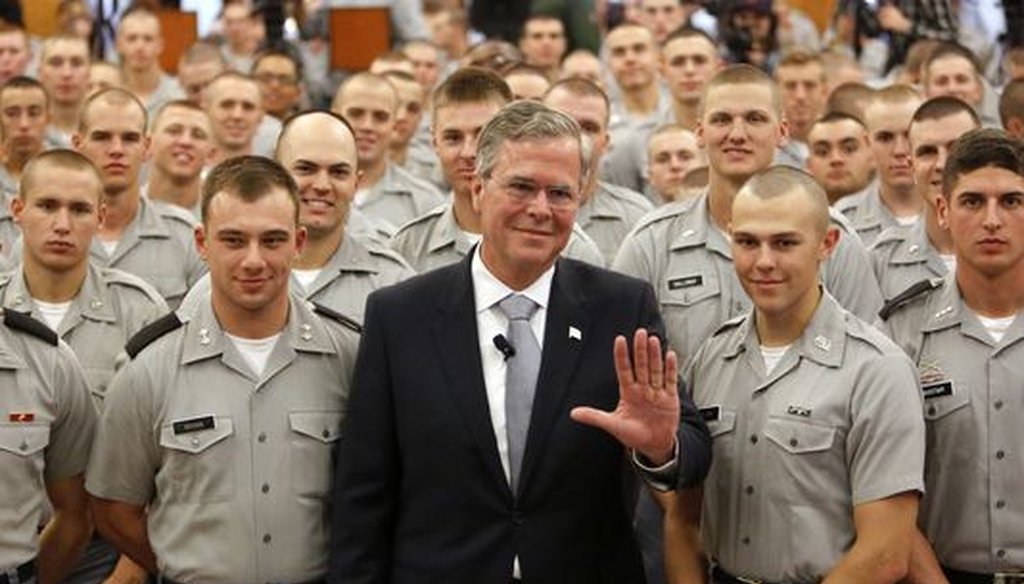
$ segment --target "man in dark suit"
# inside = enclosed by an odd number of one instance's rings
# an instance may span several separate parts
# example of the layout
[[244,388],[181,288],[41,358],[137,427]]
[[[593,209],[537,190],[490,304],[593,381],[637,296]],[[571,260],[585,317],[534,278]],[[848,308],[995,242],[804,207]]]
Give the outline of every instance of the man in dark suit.
[[[458,583],[643,583],[643,566],[631,533],[630,511],[636,492],[635,468],[656,489],[699,483],[708,469],[710,439],[689,398],[677,389],[677,356],[661,352],[662,325],[652,290],[646,283],[558,257],[570,234],[579,202],[583,166],[579,128],[571,118],[535,102],[516,102],[503,109],[483,130],[478,142],[473,204],[482,216],[482,241],[465,260],[371,294],[338,463],[332,521],[331,584],[431,582]],[[519,316],[509,305],[515,301],[531,307]],[[632,335],[632,358],[625,335]]]

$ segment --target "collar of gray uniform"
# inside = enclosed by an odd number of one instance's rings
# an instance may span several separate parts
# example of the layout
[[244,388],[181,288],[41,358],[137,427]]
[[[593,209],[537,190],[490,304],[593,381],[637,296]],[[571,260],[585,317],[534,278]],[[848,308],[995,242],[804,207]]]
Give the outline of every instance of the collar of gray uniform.
[[[138,211],[133,223],[137,230],[138,237],[143,238],[168,238],[171,234],[160,212],[160,206],[164,203],[156,203],[146,198],[140,197]],[[124,238],[128,235],[130,228],[125,230],[123,237]]]
[[[90,261],[87,268],[85,279],[79,292],[72,301],[72,310],[91,320],[107,322],[116,322],[116,317],[101,273],[94,263]],[[24,276],[23,265],[19,264],[14,270],[3,277],[9,282],[4,293],[3,302],[4,307],[23,312],[31,312],[34,307]]]
[[307,295],[312,295],[320,289],[340,277],[342,273],[354,273],[373,274],[378,272],[373,262],[369,251],[365,245],[354,238],[350,234],[345,233],[338,247],[322,268],[321,272],[310,286],[306,288]]
[[713,224],[708,207],[710,198],[706,188],[700,195],[689,200],[670,203],[667,205],[678,205],[684,208],[680,212],[675,235],[670,246],[670,251],[675,251],[691,247],[703,246],[713,249],[731,258],[730,244],[725,235],[720,232]]
[[[8,340],[9,332],[0,332],[0,369],[20,369],[26,367],[25,361],[11,346]],[[0,318],[2,318],[2,311],[0,311]]]
[[[429,242],[428,251],[435,252],[450,245],[454,245],[456,250],[463,256],[467,255],[472,248],[473,243],[463,236],[462,230],[457,223],[454,212],[454,199],[442,207],[435,224],[429,235]],[[450,197],[456,197],[453,192]]]
[[925,231],[925,221],[923,217],[912,225],[901,228],[889,228],[903,238],[892,252],[890,263],[900,265],[914,264],[926,262],[931,255],[938,255],[932,246]]
[[926,319],[922,328],[922,332],[933,332],[962,324],[962,313],[964,309],[963,300],[958,286],[954,269],[943,277],[943,284],[928,300]]
[[[314,313],[310,304],[297,295],[289,294],[290,303],[288,320],[281,332],[284,341],[297,352],[332,354],[337,352],[326,325],[321,318]],[[197,306],[185,326],[185,340],[181,363],[186,364],[223,354],[227,340],[213,311],[212,305],[208,295]]]
[[[793,343],[801,356],[827,367],[841,367],[846,340],[845,315],[838,302],[824,289],[820,301],[811,320],[799,338]],[[737,329],[730,339],[724,355],[728,358],[734,357],[746,350],[757,350],[760,343],[756,332],[755,319],[750,314],[739,324]]]

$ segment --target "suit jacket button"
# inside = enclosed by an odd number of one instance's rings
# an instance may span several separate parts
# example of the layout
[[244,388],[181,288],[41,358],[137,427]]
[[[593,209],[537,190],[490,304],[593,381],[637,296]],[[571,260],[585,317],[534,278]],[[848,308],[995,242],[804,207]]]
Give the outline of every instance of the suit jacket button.
[[515,511],[513,514],[513,524],[517,526],[523,526],[523,517],[521,512]]

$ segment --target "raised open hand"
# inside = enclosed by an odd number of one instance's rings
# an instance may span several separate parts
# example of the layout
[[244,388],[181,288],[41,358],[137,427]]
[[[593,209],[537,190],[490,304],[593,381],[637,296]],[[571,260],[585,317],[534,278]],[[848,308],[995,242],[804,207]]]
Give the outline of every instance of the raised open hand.
[[589,407],[576,407],[571,412],[572,420],[599,428],[609,433],[627,447],[637,451],[655,465],[662,465],[671,459],[680,418],[680,403],[678,393],[678,364],[676,354],[669,349],[663,360],[660,340],[643,329],[638,329],[633,336],[633,362],[631,362],[626,337],[618,336],[615,340],[613,352],[619,387],[619,400],[615,411],[607,412]]

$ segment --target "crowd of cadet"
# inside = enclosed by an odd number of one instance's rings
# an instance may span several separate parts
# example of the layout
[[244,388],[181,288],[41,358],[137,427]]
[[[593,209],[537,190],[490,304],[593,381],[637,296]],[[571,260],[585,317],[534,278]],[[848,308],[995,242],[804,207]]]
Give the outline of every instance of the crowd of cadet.
[[328,10],[366,2],[293,3],[283,22],[275,2],[224,1],[213,33],[183,50],[173,76],[159,66],[164,44],[158,7],[61,0],[53,37],[33,38],[7,8],[0,22],[0,584],[689,583],[1024,583],[1024,99],[1024,8],[983,0],[838,1],[824,29],[786,0],[538,0],[522,3],[386,0],[396,44],[362,71],[331,70]]

